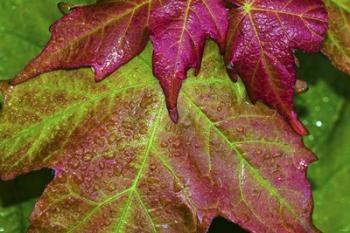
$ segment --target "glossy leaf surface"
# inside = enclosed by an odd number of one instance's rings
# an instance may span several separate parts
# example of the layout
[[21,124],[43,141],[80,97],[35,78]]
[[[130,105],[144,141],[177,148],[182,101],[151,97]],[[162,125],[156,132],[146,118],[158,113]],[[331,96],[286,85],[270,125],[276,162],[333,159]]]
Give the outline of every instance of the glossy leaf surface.
[[177,1],[169,0],[161,7],[152,13],[151,24],[152,35],[151,39],[154,47],[153,60],[154,73],[158,78],[166,96],[167,104],[172,119],[176,122],[178,117],[177,108],[177,100],[182,82],[186,77],[187,70],[191,68],[195,69],[196,74],[199,72],[202,55],[206,39],[209,37],[215,40],[219,45],[223,51],[225,44],[226,35],[228,23],[227,16],[227,10],[221,0],[210,0],[194,1],[190,0],[184,1]]
[[292,126],[299,134],[304,135],[308,132],[299,121],[296,114],[293,109],[294,92],[294,88],[296,80],[296,72],[295,61],[293,50],[297,49],[301,49],[308,52],[314,52],[318,51],[327,29],[327,13],[324,8],[322,1],[318,0],[299,0],[283,1],[277,0],[267,1],[263,0],[251,1],[229,1],[238,6],[231,11],[230,28],[229,34],[227,39],[228,43],[225,60],[228,67],[234,70],[232,74],[234,78],[236,70],[244,81],[246,85],[249,95],[253,101],[261,100],[277,109],[288,119]]
[[211,37],[217,41],[223,49],[226,36],[227,26],[227,11],[220,0],[191,1],[169,1],[159,2],[155,0],[137,0],[129,1],[107,0],[101,0],[91,5],[75,8],[51,27],[52,38],[42,53],[27,66],[12,82],[14,84],[25,81],[42,73],[63,68],[76,68],[84,66],[91,66],[95,73],[96,80],[101,80],[142,51],[147,43],[150,29],[154,46],[154,71],[164,91],[169,112],[174,123],[178,120],[177,105],[177,100],[182,81],[185,79],[187,70],[193,68],[199,69],[206,38]]
[[52,35],[51,39],[46,47],[40,55],[35,59],[15,78],[14,83],[21,82],[45,72],[62,68],[76,68],[84,66],[90,66],[94,69],[96,80],[101,80],[143,50],[146,44],[148,35],[148,20],[150,16],[150,10],[153,6],[153,1],[142,1],[138,0],[130,1],[104,1],[99,1],[95,4],[73,8],[68,14],[51,26],[50,31]]
[[205,232],[214,217],[220,215],[253,232],[261,232],[278,229],[282,232],[316,232],[310,221],[311,207],[311,190],[305,176],[306,167],[315,158],[303,145],[301,140],[276,112],[260,104],[253,105],[248,102],[241,84],[232,84],[220,63],[221,59],[218,52],[210,44],[199,79],[191,78],[187,80],[179,98],[180,106],[179,110],[183,117],[176,126],[169,120],[163,102],[162,92],[153,76],[149,62],[151,54],[150,48],[108,79],[96,85],[89,70],[54,72],[13,88],[3,83],[1,87],[6,101],[1,113],[0,175],[4,179],[9,179],[21,173],[48,167],[55,170],[55,177],[39,200],[32,215],[30,232],[141,232],[165,231],[170,232]]
[[[153,72],[159,80],[164,92],[167,106],[171,118],[174,122],[178,122],[177,101],[181,86],[188,70],[192,68],[199,72],[204,45],[207,38],[215,40],[223,52],[228,28],[228,9],[221,0],[180,0],[176,1],[140,0],[127,1],[113,0],[101,0],[88,6],[76,7],[51,27],[52,37],[43,52],[12,80],[13,85],[22,82],[45,72],[65,68],[65,69],[89,66],[93,68],[96,80],[101,80],[127,62],[142,51],[150,35],[154,49],[153,56]],[[235,8],[231,22],[228,50],[226,60],[228,67],[235,68],[245,81],[252,101],[262,100],[277,109],[288,119],[295,130],[302,135],[308,134],[306,130],[298,120],[293,108],[295,73],[293,49],[302,49],[309,52],[314,52],[318,50],[327,28],[327,16],[321,0],[313,0],[303,1],[297,0],[285,2],[277,1],[243,1],[231,1]]]

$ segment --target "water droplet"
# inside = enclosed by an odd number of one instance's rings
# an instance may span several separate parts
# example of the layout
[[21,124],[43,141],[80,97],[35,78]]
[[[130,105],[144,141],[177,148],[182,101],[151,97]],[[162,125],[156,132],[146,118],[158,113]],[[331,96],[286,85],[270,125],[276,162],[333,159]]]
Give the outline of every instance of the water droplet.
[[116,164],[115,170],[115,174],[116,176],[120,176],[122,174],[123,168],[122,166],[118,164],[117,166]]
[[236,130],[237,132],[242,133],[244,132],[244,128],[242,127],[237,127]]
[[258,156],[262,154],[262,151],[259,149],[256,150],[256,155],[258,155]]
[[156,165],[152,163],[150,166],[150,170],[153,171],[157,169],[157,166]]
[[177,139],[173,141],[173,144],[172,144],[175,149],[176,149],[180,148],[182,144],[181,139]]
[[162,141],[160,145],[163,149],[164,148],[168,147],[168,143],[166,141]]
[[69,162],[70,167],[74,169],[77,169],[79,167],[80,163],[78,159],[74,158],[72,158]]
[[189,128],[190,127],[192,123],[190,119],[188,118],[184,118],[182,122],[182,123],[184,127],[185,128]]
[[108,191],[112,192],[116,190],[116,189],[115,185],[111,183],[111,185],[110,183],[107,187]]
[[105,167],[105,163],[102,161],[100,161],[99,163],[99,167],[102,171]]
[[59,2],[57,5],[58,8],[61,13],[64,14],[64,15],[69,13],[74,6],[74,5],[67,3],[63,2]]
[[314,139],[314,136],[312,135],[311,135],[307,138],[311,141],[315,140]]
[[298,169],[300,170],[304,170],[307,166],[307,162],[305,160],[301,160],[298,165]]
[[104,159],[109,160],[113,159],[115,156],[115,155],[116,154],[112,153],[108,152],[110,153],[105,153],[103,156]]
[[88,153],[89,154],[85,154],[83,157],[83,159],[86,163],[87,162],[91,161],[92,157],[92,155]]
[[315,123],[317,127],[322,127],[323,123],[320,121],[316,121],[316,123]]
[[175,152],[173,153],[174,157],[180,157],[181,155],[181,153],[177,151],[178,152]]

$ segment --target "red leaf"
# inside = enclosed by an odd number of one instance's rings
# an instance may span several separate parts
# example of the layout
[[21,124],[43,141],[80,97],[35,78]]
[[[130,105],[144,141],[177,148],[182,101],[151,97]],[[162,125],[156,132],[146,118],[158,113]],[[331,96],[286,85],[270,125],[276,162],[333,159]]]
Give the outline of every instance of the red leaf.
[[163,6],[152,13],[150,24],[152,34],[151,39],[154,47],[153,64],[155,76],[159,79],[167,99],[167,105],[173,120],[177,122],[177,100],[182,82],[186,77],[187,69],[194,68],[196,73],[199,72],[205,41],[207,37],[213,38],[220,46],[223,51],[224,47],[228,23],[227,20],[227,11],[221,0],[188,1],[178,1],[168,0]]
[[[178,122],[177,100],[182,83],[188,70],[193,67],[198,74],[206,38],[213,38],[223,51],[228,25],[227,9],[221,0],[167,0],[163,1],[151,0],[134,0],[130,1],[108,0],[100,0],[94,5],[74,8],[71,12],[53,25],[51,29],[52,38],[42,53],[27,66],[11,83],[15,84],[24,81],[42,73],[57,69],[87,66],[93,67],[97,80],[101,80],[142,51],[150,35],[154,47],[153,60],[153,72],[159,80],[165,94],[168,110],[173,121]],[[236,8],[231,11],[232,15],[230,32],[225,60],[232,73],[232,78],[236,79],[236,71],[244,78],[252,101],[262,100],[279,110],[289,121],[297,132],[302,135],[307,133],[293,110],[294,85],[296,80],[293,49],[302,49],[309,52],[317,51],[324,36],[327,25],[327,16],[321,0],[305,0],[283,1],[277,0],[231,1]]]
[[296,80],[296,72],[295,61],[293,53],[293,49],[301,49],[308,52],[314,52],[318,51],[327,29],[327,14],[321,0],[292,0],[288,1],[274,0],[236,1],[230,0],[239,7],[231,10],[230,28],[228,38],[228,42],[227,51],[225,59],[227,65],[234,65],[235,69],[243,79],[245,83],[252,101],[261,100],[279,110],[289,121],[296,132],[302,135],[307,134],[307,131],[299,121],[296,114],[293,110],[294,87]]
[[35,59],[19,74],[12,81],[13,84],[19,83],[43,73],[57,69],[68,68],[76,68],[84,66],[90,66],[94,68],[96,80],[101,80],[141,52],[145,48],[149,33],[147,26],[149,17],[149,8],[153,7],[156,1],[143,1],[139,0],[127,1],[114,1],[102,0],[97,3],[92,5],[75,8],[68,14],[51,26],[50,31],[52,35],[51,39],[41,54]]

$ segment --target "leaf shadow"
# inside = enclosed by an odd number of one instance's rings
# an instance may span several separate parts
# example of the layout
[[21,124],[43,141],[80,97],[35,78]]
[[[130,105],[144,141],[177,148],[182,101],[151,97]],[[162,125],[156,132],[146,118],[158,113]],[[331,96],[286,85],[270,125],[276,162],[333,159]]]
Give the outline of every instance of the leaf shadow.
[[[348,102],[350,102],[350,76],[336,69],[335,67],[327,57],[321,53],[313,54],[308,54],[301,52],[297,52],[296,55],[301,65],[298,69],[297,73],[299,78],[307,82],[310,88],[315,88],[318,82],[324,81],[332,89],[339,95]],[[304,107],[298,104],[297,106],[300,116],[304,116],[304,114],[307,114],[308,110],[304,109]]]
[[229,221],[222,217],[216,217],[212,222],[208,231],[208,233],[247,233],[249,232],[243,229],[238,225],[230,221]]
[[15,206],[21,203],[25,202],[29,200],[38,198],[43,192],[48,183],[52,180],[53,176],[53,171],[49,169],[41,169],[43,170],[36,171],[23,175],[19,176],[12,180],[8,181],[0,181],[0,202],[3,207],[8,207]]

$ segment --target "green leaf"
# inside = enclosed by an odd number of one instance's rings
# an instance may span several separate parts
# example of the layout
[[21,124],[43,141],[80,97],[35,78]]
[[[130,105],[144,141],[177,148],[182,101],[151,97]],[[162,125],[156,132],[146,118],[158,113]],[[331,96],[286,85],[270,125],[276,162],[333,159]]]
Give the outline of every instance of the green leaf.
[[299,77],[307,81],[310,85],[309,91],[305,94],[297,98],[297,104],[303,120],[304,124],[310,129],[311,135],[305,138],[305,142],[317,155],[319,160],[312,165],[309,170],[309,176],[313,184],[314,205],[315,203],[313,219],[316,225],[324,232],[350,232],[350,215],[347,213],[350,208],[350,197],[349,199],[350,187],[349,183],[350,177],[350,149],[349,145],[350,135],[350,81],[347,75],[336,70],[328,60],[322,54],[312,55],[299,54],[301,67],[299,73]]
[[[0,2],[0,80],[4,80],[9,79],[19,72],[29,60],[38,53],[48,40],[50,35],[48,29],[50,24],[62,15],[56,8],[57,0],[42,0],[38,1],[24,0],[5,0]],[[0,232],[9,233],[21,233],[25,232],[29,224],[29,217],[36,201],[51,176],[48,172],[43,171],[22,176],[12,181],[5,182],[0,180]],[[72,3],[86,3],[91,2],[94,0],[73,0]],[[0,93],[0,110],[4,101],[2,93]]]
[[[311,166],[310,176],[314,184],[314,191],[315,207],[314,220],[319,228],[325,232],[349,232],[349,184],[350,177],[349,166],[350,155],[348,143],[350,128],[349,91],[350,84],[345,80],[347,77],[334,69],[322,55],[301,57],[302,70],[299,75],[310,83],[311,88],[308,93],[298,98],[299,108],[304,120],[312,135],[305,139],[307,143],[318,155],[321,160]],[[14,75],[38,52],[49,38],[48,26],[61,15],[55,8],[56,0],[31,1],[27,0],[2,0],[0,4],[0,79],[9,79]],[[7,233],[23,233],[22,219],[28,219],[36,198],[32,196],[23,199],[19,202],[13,201],[3,197],[13,194],[12,184],[2,182],[0,186],[0,232],[2,228]],[[46,179],[47,175],[30,176],[18,185],[13,186],[18,193],[24,193],[28,191],[25,187],[32,185],[39,179]],[[323,123],[321,127],[315,126],[319,120]],[[11,35],[15,31],[22,32],[18,35]],[[347,0],[339,1],[347,4]],[[40,196],[38,191],[36,197]]]
[[[296,134],[278,113],[261,104],[251,105],[240,82],[234,85],[227,75],[218,50],[209,43],[203,60],[202,69],[197,79],[192,75],[185,83],[179,99],[181,116],[176,126],[167,116],[161,89],[153,76],[150,64],[151,52],[150,46],[140,55],[104,81],[96,84],[93,79],[91,70],[58,71],[43,75],[33,80],[11,88],[5,84],[0,86],[7,100],[1,113],[0,148],[0,176],[7,180],[21,173],[46,167],[54,168],[56,175],[36,205],[32,217],[31,230],[35,232],[114,232],[150,231],[185,232],[205,232],[214,217],[221,215],[251,231],[265,231],[269,229],[288,230],[298,232],[316,232],[310,220],[311,215],[310,188],[305,176],[307,166],[313,159],[313,155],[305,148]],[[254,208],[262,202],[267,203],[268,208]]]
[[[0,3],[0,57],[0,80],[10,79],[24,67],[28,61],[38,54],[48,40],[50,36],[48,29],[52,22],[62,16],[62,15],[56,7],[58,0],[2,0]],[[94,0],[68,0],[72,3],[88,3]]]

